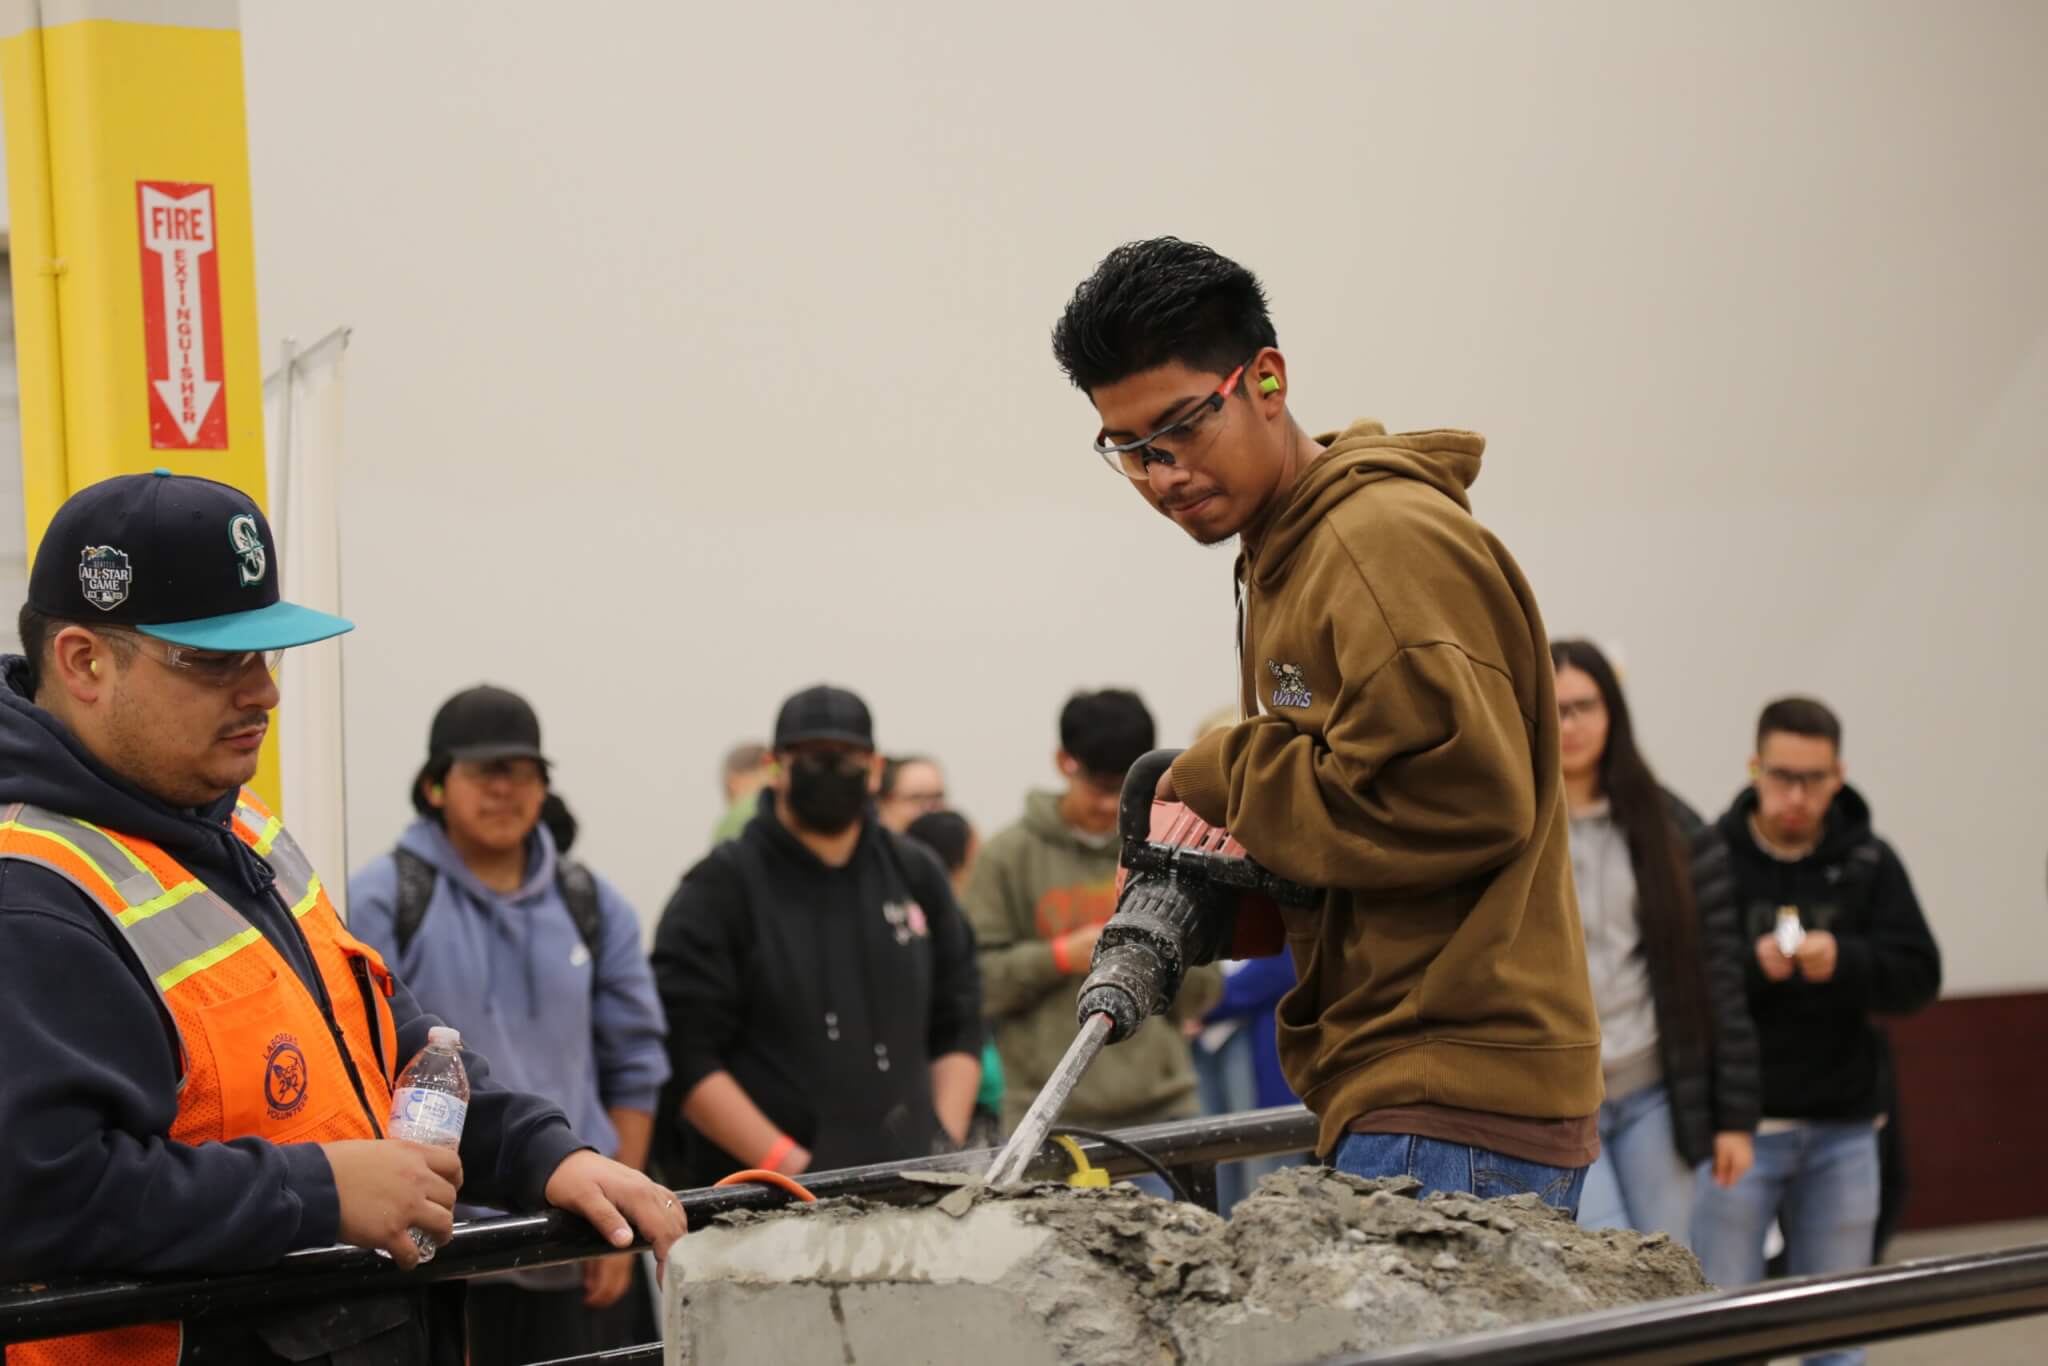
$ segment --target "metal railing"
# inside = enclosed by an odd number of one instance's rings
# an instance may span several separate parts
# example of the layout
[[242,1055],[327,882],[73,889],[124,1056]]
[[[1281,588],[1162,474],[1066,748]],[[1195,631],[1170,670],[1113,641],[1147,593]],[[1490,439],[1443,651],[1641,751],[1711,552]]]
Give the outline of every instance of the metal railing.
[[[1467,1337],[1331,1359],[1320,1366],[1701,1366],[1736,1363],[2048,1313],[2048,1244],[1871,1268],[1569,1317]],[[0,1291],[0,1344],[140,1323],[254,1313],[508,1270],[572,1262],[615,1252],[578,1218],[555,1212],[461,1225],[433,1262],[404,1273],[378,1254],[342,1246],[298,1253],[263,1271],[191,1278],[82,1282]],[[1305,1110],[1293,1107],[1120,1130],[1115,1136],[1173,1171],[1182,1184],[1213,1205],[1217,1163],[1308,1150],[1316,1140],[1316,1121]],[[821,1199],[852,1195],[892,1204],[930,1198],[934,1188],[911,1172],[984,1172],[995,1153],[983,1150],[809,1175],[805,1182]],[[775,1207],[787,1197],[759,1186],[677,1192],[694,1228],[722,1212]],[[1090,1162],[1123,1177],[1148,1171],[1148,1165],[1116,1145],[1079,1140]],[[588,1366],[659,1362],[659,1344],[575,1358]],[[1048,1156],[1033,1174],[1063,1174],[1066,1161]]]
[[[557,1265],[617,1252],[581,1219],[559,1211],[462,1224],[433,1260],[408,1273],[377,1253],[347,1246],[297,1252],[260,1271],[192,1277],[75,1282],[0,1291],[0,1345],[128,1325],[261,1312],[501,1271]],[[1176,1172],[1197,1196],[1206,1189],[1212,1207],[1217,1162],[1305,1151],[1315,1144],[1316,1121],[1299,1106],[1120,1130],[1116,1136]],[[904,1174],[917,1171],[984,1172],[995,1157],[993,1150],[978,1150],[808,1175],[804,1183],[821,1199],[853,1195],[888,1203],[928,1199],[934,1188]],[[702,1227],[720,1212],[781,1206],[788,1197],[760,1186],[676,1192],[692,1227]],[[1138,1175],[1150,1167],[1114,1145],[1078,1140],[1090,1162],[1118,1176]],[[1065,1158],[1048,1156],[1031,1170],[1049,1176],[1065,1172]]]
[[1557,1319],[1531,1325],[1371,1353],[1332,1358],[1318,1366],[1640,1366],[1705,1366],[1712,1363],[1742,1363],[2048,1313],[2048,1243],[1977,1254],[1927,1259],[1851,1272],[1768,1282],[1763,1285]]

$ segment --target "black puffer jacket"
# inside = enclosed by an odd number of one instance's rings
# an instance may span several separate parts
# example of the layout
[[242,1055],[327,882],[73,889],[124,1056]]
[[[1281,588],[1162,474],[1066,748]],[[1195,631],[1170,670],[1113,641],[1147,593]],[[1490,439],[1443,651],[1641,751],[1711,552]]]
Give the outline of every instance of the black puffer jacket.
[[1712,1157],[1715,1132],[1754,1130],[1762,1112],[1758,1039],[1748,1008],[1743,971],[1745,948],[1739,921],[1734,875],[1725,839],[1679,798],[1667,791],[1673,821],[1688,848],[1695,901],[1699,917],[1712,1036],[1704,1041],[1705,1055],[1685,1042],[1689,1033],[1675,1017],[1677,965],[1647,946],[1664,1081],[1671,1101],[1675,1144],[1688,1162],[1698,1163]]

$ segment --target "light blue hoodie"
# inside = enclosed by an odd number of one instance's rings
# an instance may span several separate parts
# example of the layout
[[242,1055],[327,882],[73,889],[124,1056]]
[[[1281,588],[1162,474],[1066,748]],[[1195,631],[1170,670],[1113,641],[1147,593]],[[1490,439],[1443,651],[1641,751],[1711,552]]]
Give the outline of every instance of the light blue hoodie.
[[421,1004],[461,1031],[465,1047],[484,1055],[501,1085],[545,1097],[562,1108],[577,1136],[607,1155],[617,1155],[618,1136],[606,1109],[618,1106],[652,1113],[669,1072],[664,1028],[637,915],[612,884],[597,878],[601,915],[600,960],[594,966],[556,883],[556,849],[546,828],[538,825],[530,838],[527,875],[517,891],[502,895],[483,886],[467,868],[439,824],[420,819],[405,831],[398,846],[419,855],[439,871],[434,893],[417,933],[403,954],[397,952],[394,923],[398,880],[395,856],[386,853],[356,872],[347,886],[350,931],[378,950]]

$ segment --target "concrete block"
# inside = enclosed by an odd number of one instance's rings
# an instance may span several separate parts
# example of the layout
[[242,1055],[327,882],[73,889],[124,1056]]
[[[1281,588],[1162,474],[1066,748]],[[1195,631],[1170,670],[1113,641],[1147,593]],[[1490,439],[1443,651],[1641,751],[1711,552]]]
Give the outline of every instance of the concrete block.
[[1269,1176],[1228,1223],[1198,1208],[1150,1198],[1127,1186],[1099,1192],[1050,1187],[1000,1195],[980,1191],[967,1209],[891,1208],[849,1200],[733,1218],[687,1236],[671,1254],[665,1292],[668,1366],[773,1362],[780,1366],[1069,1366],[1280,1366],[1706,1289],[1692,1256],[1661,1237],[1583,1230],[1529,1196],[1486,1202],[1456,1195],[1414,1199],[1412,1181],[1364,1182],[1319,1168],[1294,1168]]

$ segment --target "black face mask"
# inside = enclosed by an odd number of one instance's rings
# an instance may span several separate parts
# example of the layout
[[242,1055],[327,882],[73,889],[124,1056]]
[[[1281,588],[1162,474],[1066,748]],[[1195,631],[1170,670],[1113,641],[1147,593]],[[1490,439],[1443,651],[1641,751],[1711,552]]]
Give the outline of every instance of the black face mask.
[[868,798],[869,764],[817,756],[798,756],[790,761],[788,797],[790,807],[798,822],[809,831],[822,835],[838,835],[860,820]]

